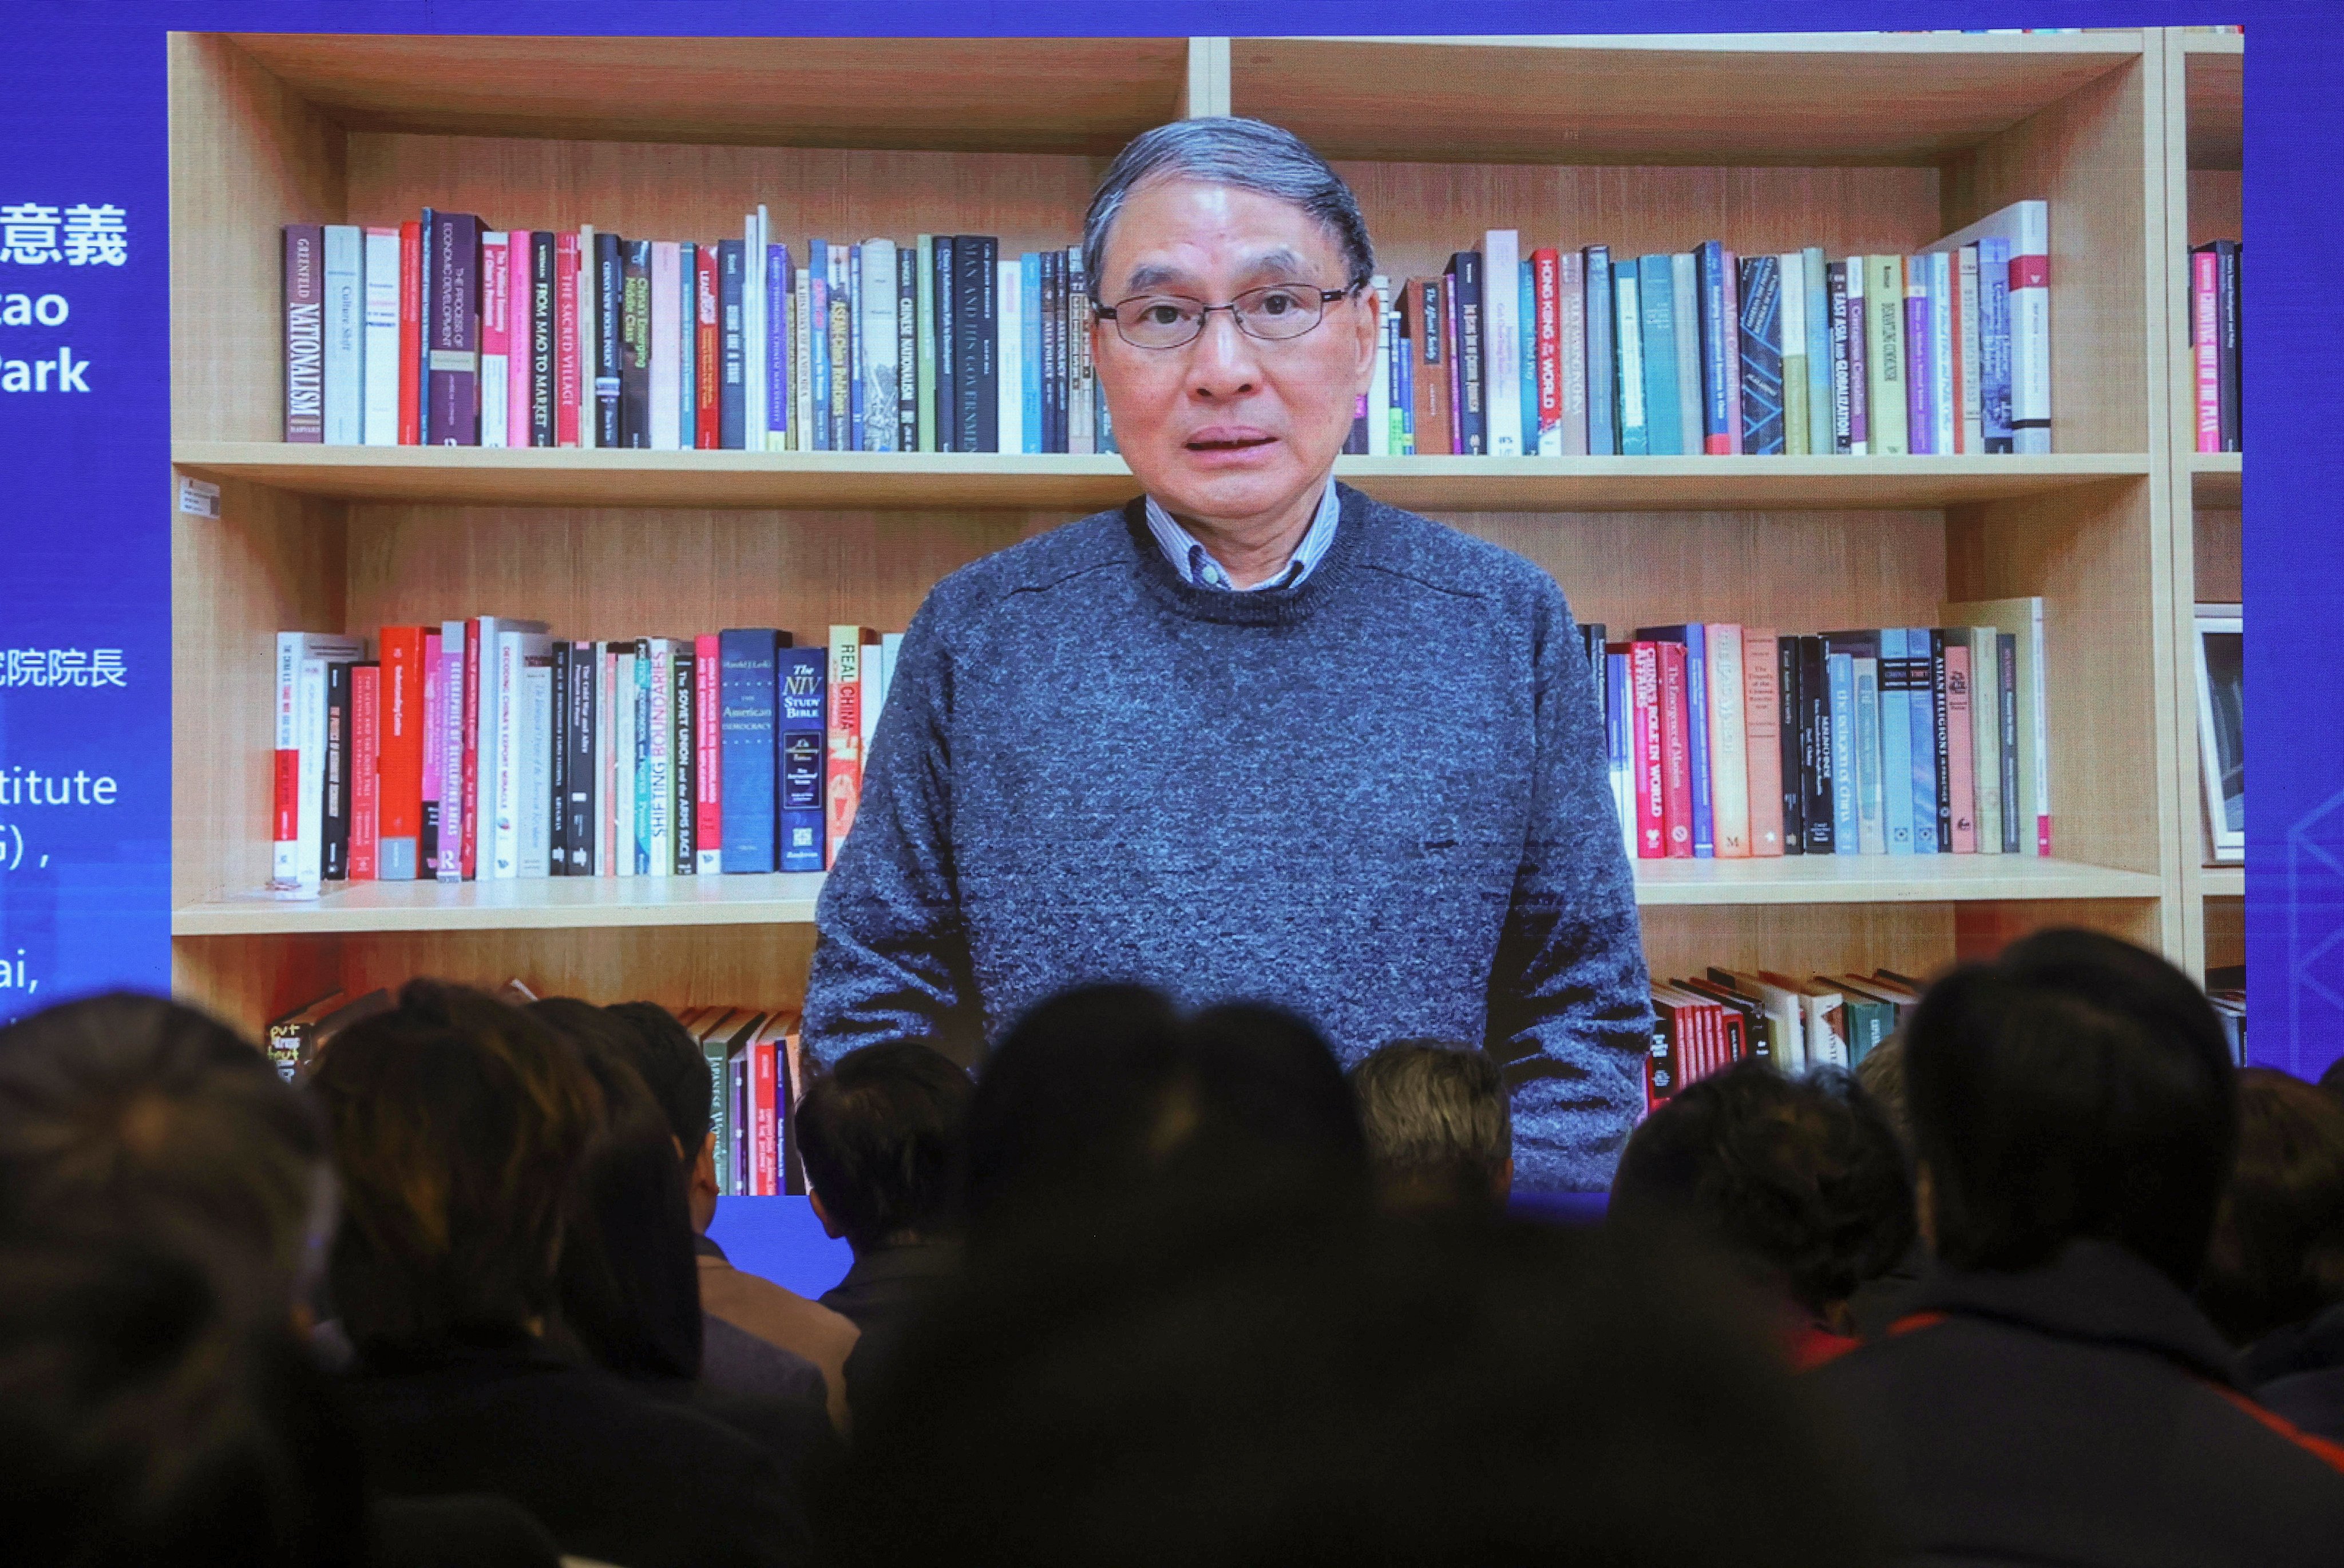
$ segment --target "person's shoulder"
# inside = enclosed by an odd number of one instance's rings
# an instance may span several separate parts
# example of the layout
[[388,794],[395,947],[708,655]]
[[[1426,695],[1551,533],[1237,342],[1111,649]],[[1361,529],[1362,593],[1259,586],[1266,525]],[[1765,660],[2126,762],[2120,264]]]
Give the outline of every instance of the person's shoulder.
[[923,610],[953,623],[985,617],[1021,593],[1046,592],[1117,570],[1129,560],[1128,529],[1122,508],[1097,512],[1048,531],[961,567],[936,582]]
[[1452,594],[1531,604],[1561,606],[1562,592],[1551,574],[1515,552],[1439,521],[1363,496],[1360,521],[1366,531],[1362,565]]

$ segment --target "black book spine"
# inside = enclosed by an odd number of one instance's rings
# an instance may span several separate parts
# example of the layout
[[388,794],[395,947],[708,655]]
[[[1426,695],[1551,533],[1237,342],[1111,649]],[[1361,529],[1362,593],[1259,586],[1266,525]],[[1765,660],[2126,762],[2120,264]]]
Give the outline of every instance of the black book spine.
[[1609,733],[1608,685],[1604,663],[1608,635],[1606,623],[1581,623],[1580,627],[1583,652],[1591,678],[1598,713],[1607,727],[1599,733]]
[[1803,780],[1810,741],[1804,736],[1805,704],[1802,696],[1802,663],[1796,635],[1784,634],[1776,639],[1779,722],[1779,750],[1783,806],[1783,847],[1784,855],[1805,854],[1804,789]]
[[2240,302],[2241,248],[2236,242],[2223,241],[2217,244],[2217,299],[2218,389],[2220,450],[2226,452],[2242,451]]
[[420,326],[416,385],[416,423],[419,440],[429,445],[429,435],[431,333],[437,294],[433,280],[438,268],[432,265],[437,214],[428,207],[421,208],[419,226],[419,254],[420,272],[418,281]]
[[336,662],[327,664],[326,714],[326,749],[322,776],[322,878],[330,881],[346,880],[349,875],[348,855],[350,822],[349,764],[351,742],[351,663]]
[[1834,784],[1833,751],[1824,642],[1821,636],[1803,636],[1798,639],[1801,656],[1801,697],[1805,721],[1803,737],[1803,759],[1802,784],[1806,852],[1810,854],[1833,854],[1835,849]]
[[535,447],[552,447],[556,444],[555,374],[555,237],[551,231],[532,231],[530,238],[531,261],[530,361],[530,385],[531,403],[530,413],[530,444]]
[[1458,315],[1458,351],[1460,359],[1457,374],[1460,406],[1455,411],[1462,435],[1460,450],[1469,455],[1483,455],[1488,451],[1486,410],[1483,399],[1484,378],[1482,257],[1478,252],[1461,251],[1451,255],[1449,270],[1455,275]]
[[569,857],[568,772],[572,751],[568,727],[571,713],[571,691],[574,674],[572,645],[563,640],[552,645],[551,713],[553,733],[548,737],[550,754],[550,793],[549,875],[559,876],[571,875]]
[[591,642],[571,642],[571,675],[569,713],[562,726],[562,738],[571,756],[567,767],[568,794],[562,809],[567,821],[571,875],[596,875],[601,815],[598,807],[600,779],[597,736],[601,645]]
[[599,232],[595,236],[594,288],[595,396],[596,443],[600,447],[617,448],[623,444],[621,394],[623,275],[620,238],[616,235]]
[[1936,826],[1938,853],[1953,854],[1948,703],[1947,634],[1945,629],[1931,629],[1927,677],[1933,695],[1935,763],[1936,784]]
[[672,855],[671,870],[674,875],[695,875],[697,867],[696,825],[697,765],[695,708],[696,681],[696,649],[689,640],[678,639],[672,659],[672,691],[670,702],[672,802],[671,811]]
[[628,448],[648,449],[650,442],[651,241],[628,240],[621,242],[621,444]]
[[1037,444],[1043,452],[1066,452],[1064,291],[1064,254],[1057,250],[1045,250],[1039,255],[1041,372],[1040,379],[1042,425]]
[[916,318],[918,254],[915,247],[903,246],[897,249],[897,431],[895,450],[907,452],[918,450],[917,359],[919,324]]
[[997,239],[994,237],[977,237],[976,309],[975,316],[977,451],[999,452],[998,380],[1002,369],[998,362],[999,319]]
[[2016,652],[2016,637],[2013,633],[2000,632],[1996,634],[1998,723],[2001,735],[2000,756],[2002,845],[2005,854],[2016,855],[2022,852],[2022,832],[2032,835],[2034,824],[2022,810],[2019,790]]
[[952,327],[954,340],[953,385],[955,405],[955,450],[972,453],[990,449],[980,445],[983,434],[982,411],[977,406],[982,386],[982,361],[978,340],[982,334],[984,291],[978,273],[981,251],[977,236],[955,236],[953,248],[954,298]]
[[958,276],[954,236],[936,235],[932,241],[934,277],[932,286],[935,320],[935,371],[936,407],[936,450],[960,451],[957,383],[958,375],[957,312]]

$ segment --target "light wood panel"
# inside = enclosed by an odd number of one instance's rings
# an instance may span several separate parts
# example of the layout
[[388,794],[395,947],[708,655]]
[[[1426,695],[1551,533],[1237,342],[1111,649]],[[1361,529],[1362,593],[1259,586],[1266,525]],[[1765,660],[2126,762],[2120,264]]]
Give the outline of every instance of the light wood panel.
[[1181,115],[1188,83],[1187,38],[960,38],[388,36],[315,35],[238,35],[231,42],[350,129],[763,146],[922,147],[1110,154],[1137,132]]
[[[2245,912],[2243,897],[2234,891],[2225,894],[2208,894],[2204,902],[2204,962],[2207,969],[2245,964]],[[2231,867],[2228,871],[2237,873],[2240,868]]]
[[2243,204],[2243,175],[2238,169],[2206,168],[2192,165],[2187,170],[2186,192],[2188,244],[2193,247],[2217,238],[2238,239],[2242,233]]
[[2186,463],[2190,500],[2198,509],[2237,511],[2242,500],[2242,453],[2200,453],[2193,451],[2187,453]]
[[1330,157],[1577,163],[1711,163],[1724,146],[1743,164],[1929,163],[1989,137],[2123,64],[2141,47],[2137,33],[2055,37],[1785,35],[1581,38],[1236,39],[1231,44],[1233,110],[1286,126]]
[[1957,905],[1954,912],[1955,956],[1962,961],[1990,957],[2016,940],[2040,930],[2073,926],[2102,931],[2182,961],[2172,946],[2171,923],[2160,899],[1985,903]]
[[803,925],[812,923],[822,875],[511,878],[453,884],[416,882],[335,884],[316,897],[278,898],[258,891],[210,900],[175,911],[173,931],[177,936],[440,931],[548,930]]
[[1711,966],[1743,970],[1767,969],[1801,976],[1853,972],[1864,975],[1881,967],[1925,977],[1955,958],[1955,913],[1952,905],[1824,905],[1769,910],[1763,920],[1738,907],[1678,905],[1645,908],[1642,913],[1647,966],[1656,981],[1699,976]]
[[[2197,509],[2192,534],[2194,571],[2193,602],[2243,602],[2242,541],[2242,513],[2202,505]],[[2194,722],[2194,683],[2187,693]],[[2194,662],[2194,651],[2184,650],[2187,660]]]
[[2188,164],[2194,168],[2238,170],[2243,159],[2243,72],[2244,35],[2193,34],[2176,31],[2176,40],[2184,58],[2186,70]]

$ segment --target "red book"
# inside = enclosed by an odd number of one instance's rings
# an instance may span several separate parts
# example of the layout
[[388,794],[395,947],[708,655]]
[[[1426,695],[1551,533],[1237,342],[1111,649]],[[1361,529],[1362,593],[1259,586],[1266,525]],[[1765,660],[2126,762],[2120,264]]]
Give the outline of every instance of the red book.
[[378,768],[381,733],[380,714],[380,667],[362,663],[351,670],[352,680],[351,812],[348,869],[349,881],[377,880],[379,875],[379,799]]
[[[478,826],[479,784],[481,761],[479,753],[479,714],[484,668],[482,650],[482,622],[477,619],[466,622],[462,733],[460,829],[460,868],[463,880],[473,880],[477,877],[479,840]],[[448,808],[443,801],[443,820]]]
[[379,773],[381,861],[379,875],[385,880],[414,880],[418,875],[421,814],[423,740],[423,653],[426,628],[419,625],[384,626],[379,634],[381,676]]
[[834,865],[858,810],[863,780],[862,708],[869,686],[866,683],[880,635],[866,627],[834,624],[830,629],[825,775],[828,864]]
[[1636,853],[1640,858],[1666,857],[1667,846],[1662,784],[1662,752],[1658,643],[1634,642],[1628,645],[1632,710],[1632,762],[1637,819]]
[[722,359],[719,334],[719,298],[717,260],[713,246],[700,246],[696,256],[694,288],[696,335],[695,354],[695,447],[705,450],[722,447],[720,386]]
[[779,1195],[777,1093],[778,1049],[775,1040],[761,1037],[750,1045],[750,1148],[751,1162],[749,1195],[763,1197]]
[[[576,447],[581,444],[580,414],[581,386],[579,238],[575,230],[558,233],[555,244],[554,283],[555,338],[555,437],[558,447]],[[469,875],[470,845],[467,843],[467,867]]]
[[1977,852],[1973,727],[1972,649],[1965,635],[1946,638],[1946,710],[1949,801],[1953,854],[1974,854]]
[[1692,855],[1691,756],[1684,645],[1677,642],[1657,642],[1659,712],[1662,749],[1661,780],[1666,856],[1690,858]]
[[2222,450],[2220,408],[2219,299],[2219,254],[2211,248],[2191,253],[2191,339],[2193,354],[2196,423],[2196,450],[2217,453]]
[[428,627],[423,641],[422,702],[423,722],[422,757],[418,820],[420,837],[417,879],[437,879],[446,753],[445,673],[441,631]]
[[723,838],[722,807],[721,645],[718,634],[699,634],[694,641],[695,844],[698,847],[699,871],[707,874],[721,872]]
[[1753,856],[1780,856],[1784,854],[1783,836],[1778,652],[1776,632],[1771,628],[1744,627],[1742,633],[1750,854]]
[[410,220],[399,226],[399,410],[398,436],[400,445],[422,444],[422,391],[419,376],[422,329],[420,293],[423,264],[420,221]]
[[1533,323],[1537,401],[1538,455],[1559,455],[1563,400],[1561,353],[1561,258],[1555,248],[1538,248],[1531,252],[1535,319]]

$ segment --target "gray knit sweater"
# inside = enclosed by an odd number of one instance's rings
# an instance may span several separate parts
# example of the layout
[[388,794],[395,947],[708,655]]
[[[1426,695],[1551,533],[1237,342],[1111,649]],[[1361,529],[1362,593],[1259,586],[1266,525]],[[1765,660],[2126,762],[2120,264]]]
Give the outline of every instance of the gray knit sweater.
[[1348,1065],[1390,1039],[1433,1037],[1483,1043],[1505,1063],[1512,1091],[1518,1183],[1531,1190],[1603,1188],[1639,1108],[1652,1017],[1632,878],[1605,778],[1605,742],[1582,650],[1561,592],[1548,575],[1514,554],[1344,488],[1335,544],[1302,584],[1240,595],[1182,582],[1146,530],[1139,503],[1087,517],[973,564],[941,582],[912,621],[874,739],[857,820],[820,898],[804,1038],[823,1060],[879,1039],[924,1038],[970,1060],[1030,1006],[1076,983],[1137,979],[1190,1006],[1241,997],[1278,1002],[1313,1019]]

